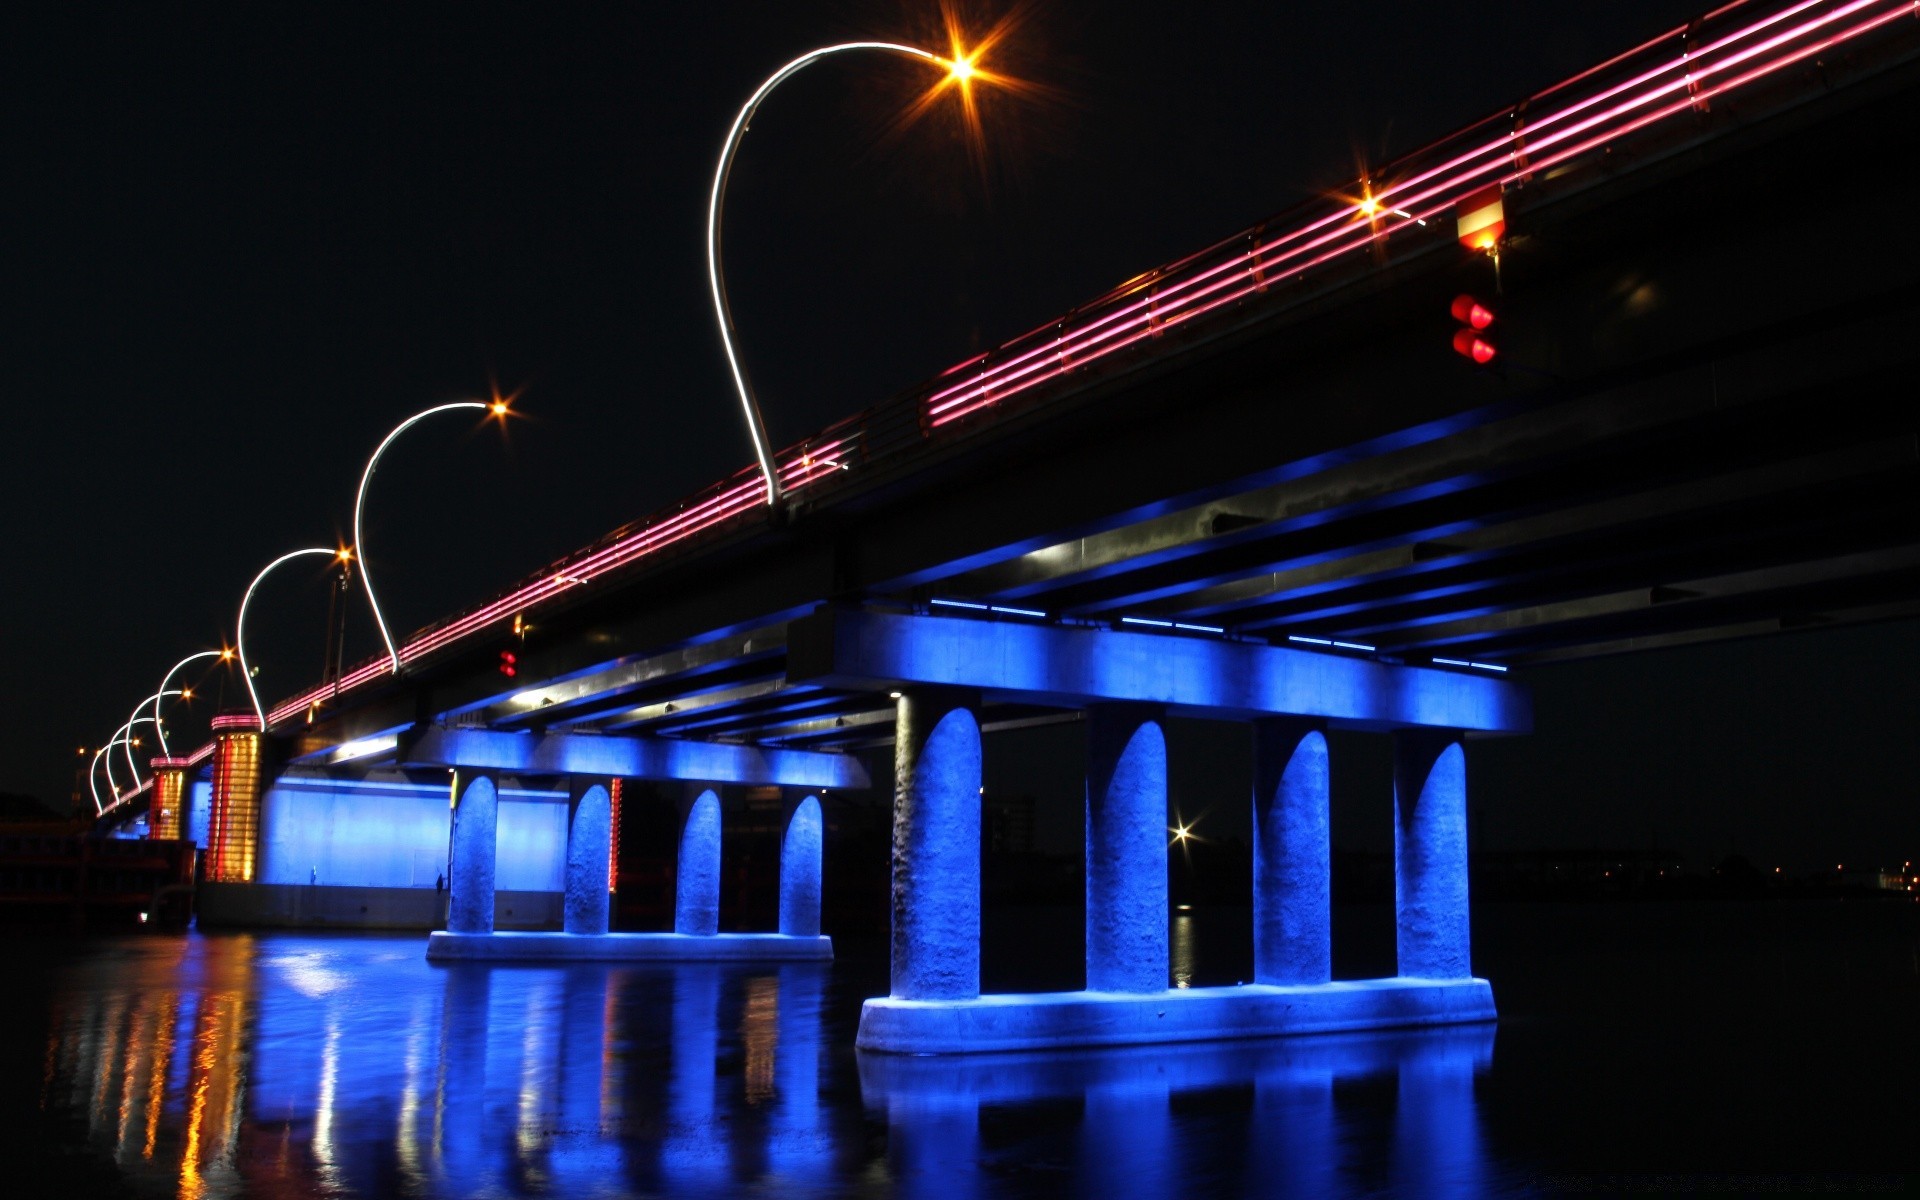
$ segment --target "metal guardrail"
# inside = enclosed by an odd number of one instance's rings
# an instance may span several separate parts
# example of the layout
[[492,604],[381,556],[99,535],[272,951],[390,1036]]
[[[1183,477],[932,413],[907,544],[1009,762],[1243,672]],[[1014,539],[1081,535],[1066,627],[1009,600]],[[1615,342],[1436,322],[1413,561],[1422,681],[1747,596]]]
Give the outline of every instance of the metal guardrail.
[[[1342,192],[1316,197],[1184,259],[1145,273],[1053,321],[944,372],[931,382],[836,424],[776,456],[784,492],[801,511],[829,499],[847,478],[877,464],[909,463],[914,454],[990,428],[1006,415],[1063,394],[1090,371],[1119,369],[1166,351],[1168,337],[1224,327],[1228,313],[1251,304],[1285,306],[1371,270],[1394,255],[1452,238],[1456,206],[1480,194],[1591,179],[1623,150],[1653,151],[1696,134],[1719,101],[1788,104],[1825,85],[1837,54],[1884,43],[1901,32],[1888,27],[1907,20],[1906,38],[1920,32],[1920,0],[1799,0],[1771,3],[1741,1],[1723,6],[1354,181]],[[658,513],[625,525],[481,604],[420,629],[399,650],[409,664],[554,601],[574,588],[747,521],[764,509],[759,470],[751,466]],[[307,715],[341,695],[388,675],[389,660],[381,655],[281,703],[269,712],[269,726]]]

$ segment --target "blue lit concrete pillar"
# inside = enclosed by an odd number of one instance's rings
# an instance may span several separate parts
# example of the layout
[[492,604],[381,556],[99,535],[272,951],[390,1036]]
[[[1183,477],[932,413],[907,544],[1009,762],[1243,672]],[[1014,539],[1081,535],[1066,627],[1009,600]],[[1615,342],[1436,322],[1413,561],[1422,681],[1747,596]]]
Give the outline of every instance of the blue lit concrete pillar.
[[496,779],[486,772],[460,772],[455,779],[456,795],[452,826],[448,931],[455,933],[492,933],[494,928],[498,797]]
[[1167,755],[1159,708],[1146,705],[1100,705],[1087,710],[1088,760],[1086,811],[1086,868],[1085,919],[1086,988],[1093,991],[1160,992],[1168,988]]
[[779,933],[790,936],[817,937],[820,932],[823,838],[823,815],[818,797],[808,795],[801,800],[789,818],[782,843],[779,873]]
[[1255,983],[1276,985],[1317,984],[1331,980],[1331,950],[1329,756],[1325,735],[1318,723],[1284,718],[1253,721],[1253,887]]
[[1470,978],[1466,785],[1464,749],[1458,732],[1402,729],[1394,736],[1395,850],[1398,974],[1404,977],[1456,979]]
[[979,996],[981,808],[981,739],[973,694],[962,690],[918,689],[904,693],[898,704],[896,732],[896,785],[891,866],[891,995],[910,1000],[967,1000]]
[[709,937],[717,933],[721,875],[721,808],[718,794],[710,788],[699,791],[688,810],[681,833],[676,881],[674,933]]
[[570,934],[606,934],[609,928],[609,871],[612,816],[610,793],[604,782],[574,777],[569,784],[569,819],[566,858],[563,929]]

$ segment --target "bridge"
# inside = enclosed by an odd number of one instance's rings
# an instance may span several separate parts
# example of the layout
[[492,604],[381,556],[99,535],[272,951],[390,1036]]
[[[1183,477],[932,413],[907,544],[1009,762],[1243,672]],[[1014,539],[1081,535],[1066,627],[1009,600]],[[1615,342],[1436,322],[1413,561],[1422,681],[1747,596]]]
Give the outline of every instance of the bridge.
[[[1906,0],[1734,4],[1618,56],[1469,128],[1114,291],[776,455],[786,499],[769,509],[757,472],[743,471],[405,639],[397,675],[383,655],[216,730],[214,743],[156,773],[153,829],[189,826],[208,853],[202,915],[230,921],[383,921],[431,928],[450,889],[431,956],[820,957],[832,952],[819,931],[821,794],[874,785],[859,754],[893,746],[892,993],[868,1003],[859,1040],[868,1049],[940,1053],[1474,1021],[1494,1015],[1491,987],[1471,975],[1466,870],[1467,744],[1530,729],[1527,665],[1920,613],[1920,421],[1910,404],[1920,252],[1896,164],[1920,128],[1920,10]],[[981,735],[1059,720],[1087,722],[1087,984],[1081,993],[982,996],[979,981]],[[1254,788],[1256,979],[1247,988],[1167,990],[1166,717],[1246,724]],[[1394,763],[1398,973],[1380,981],[1331,980],[1327,729],[1374,731]],[[608,934],[607,894],[622,780],[684,783],[673,934]],[[780,789],[780,932],[716,935],[721,787]],[[563,934],[495,931],[514,922],[560,924]]]

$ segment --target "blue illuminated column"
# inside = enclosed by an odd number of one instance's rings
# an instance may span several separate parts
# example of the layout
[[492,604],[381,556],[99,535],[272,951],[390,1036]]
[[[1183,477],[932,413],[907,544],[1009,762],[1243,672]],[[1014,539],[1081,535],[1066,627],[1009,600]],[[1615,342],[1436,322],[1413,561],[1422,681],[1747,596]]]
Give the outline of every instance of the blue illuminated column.
[[1088,747],[1085,922],[1087,990],[1156,993],[1168,987],[1167,755],[1159,708],[1147,705],[1097,705],[1087,712]]
[[904,999],[947,1000],[976,998],[979,994],[981,803],[981,740],[973,694],[962,690],[926,689],[905,692],[899,700],[896,729],[896,781],[892,853],[891,995]]
[[574,777],[569,781],[569,811],[563,921],[564,932],[575,934],[606,934],[609,928],[609,859],[612,818],[610,792],[603,781]]
[[809,795],[801,800],[789,819],[782,844],[779,880],[779,933],[789,936],[817,937],[820,932],[823,824],[821,805],[817,797]]
[[688,810],[680,839],[675,899],[675,933],[708,937],[717,933],[721,871],[721,806],[716,792],[708,787],[699,791]]
[[1276,718],[1253,721],[1253,878],[1255,983],[1278,985],[1326,983],[1331,979],[1329,757],[1325,735],[1317,722]]
[[1427,978],[1466,978],[1470,976],[1466,788],[1464,749],[1457,731],[1401,730],[1394,735],[1395,847],[1398,972],[1401,976]]
[[498,793],[496,779],[489,773],[464,770],[455,776],[456,799],[453,813],[448,930],[453,933],[490,934],[494,929]]

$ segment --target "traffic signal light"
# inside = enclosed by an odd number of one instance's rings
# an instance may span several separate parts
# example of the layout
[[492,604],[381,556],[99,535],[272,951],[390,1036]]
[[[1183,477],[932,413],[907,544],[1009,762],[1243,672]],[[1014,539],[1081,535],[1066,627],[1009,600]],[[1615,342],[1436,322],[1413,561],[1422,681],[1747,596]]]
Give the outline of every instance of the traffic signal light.
[[1452,344],[1454,351],[1480,365],[1489,364],[1498,354],[1497,348],[1492,339],[1486,332],[1496,319],[1493,311],[1469,294],[1461,294],[1454,299],[1450,308],[1451,316],[1460,326],[1453,335]]
[[517,676],[517,654],[511,651],[503,650],[499,652],[498,670],[504,677],[511,678]]

